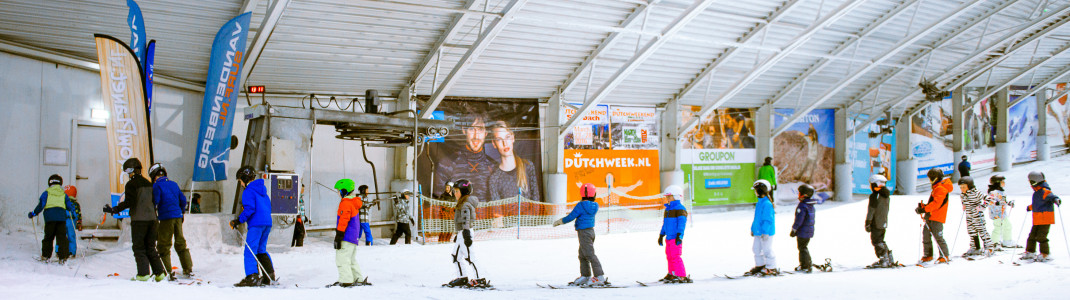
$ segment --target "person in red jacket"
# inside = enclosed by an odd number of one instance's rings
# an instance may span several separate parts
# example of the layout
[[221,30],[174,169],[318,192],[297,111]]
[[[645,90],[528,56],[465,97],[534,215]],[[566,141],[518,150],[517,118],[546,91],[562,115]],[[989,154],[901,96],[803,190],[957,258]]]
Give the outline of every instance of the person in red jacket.
[[933,251],[932,240],[935,239],[940,249],[940,257],[937,262],[942,263],[948,263],[949,250],[942,234],[942,230],[946,219],[948,204],[948,195],[953,189],[953,184],[949,178],[945,178],[943,172],[937,168],[933,168],[928,171],[927,176],[932,185],[932,191],[927,203],[919,203],[915,212],[922,216],[925,223],[923,231],[923,241],[924,255],[919,263],[919,265],[933,261]]
[[[1045,179],[1044,174],[1038,171],[1033,171],[1028,174],[1028,178],[1034,191],[1032,198],[1032,204],[1027,207],[1027,211],[1032,211],[1033,224],[1027,241],[1026,252],[1022,255],[1020,259],[1025,260],[1034,260],[1038,262],[1045,262],[1050,260],[1049,255],[1050,254],[1047,236],[1051,225],[1055,223],[1055,218],[1054,205],[1061,205],[1061,199],[1052,193]],[[1038,244],[1040,249],[1040,254],[1036,256],[1035,252]]]
[[338,207],[336,233],[334,240],[334,248],[336,252],[336,263],[339,274],[339,279],[328,287],[336,286],[347,287],[358,285],[367,285],[367,277],[363,278],[358,264],[355,257],[361,229],[359,217],[359,209],[362,205],[362,199],[354,193],[355,182],[350,179],[341,179],[335,183],[335,188],[342,197]]

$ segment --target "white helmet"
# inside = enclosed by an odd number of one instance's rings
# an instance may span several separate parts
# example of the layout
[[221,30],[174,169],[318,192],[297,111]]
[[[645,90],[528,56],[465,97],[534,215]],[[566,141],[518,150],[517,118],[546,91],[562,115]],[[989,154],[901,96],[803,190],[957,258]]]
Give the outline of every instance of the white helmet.
[[888,181],[888,179],[883,176],[879,174],[875,174],[870,176],[869,181],[871,183],[884,183]]
[[766,192],[770,192],[771,190],[771,185],[767,180],[763,179],[758,179],[760,180],[755,181],[753,185],[752,186],[752,190],[756,189],[759,185],[763,185],[764,187],[764,191]]
[[664,190],[663,195],[667,196],[671,196],[676,200],[683,200],[683,190],[680,186],[676,185],[670,185]]

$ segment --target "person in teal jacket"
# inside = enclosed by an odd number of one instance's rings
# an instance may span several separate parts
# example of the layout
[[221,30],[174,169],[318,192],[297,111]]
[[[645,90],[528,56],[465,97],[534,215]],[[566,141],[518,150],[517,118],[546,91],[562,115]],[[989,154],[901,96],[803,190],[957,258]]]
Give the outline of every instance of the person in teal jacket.
[[780,274],[776,266],[776,259],[772,247],[773,236],[775,235],[775,207],[770,197],[771,185],[767,180],[759,179],[753,184],[752,188],[755,192],[758,199],[756,205],[754,218],[751,227],[751,234],[754,238],[752,249],[753,251],[756,266],[745,274],[749,276],[758,275],[763,276]]
[[575,227],[577,232],[579,241],[579,255],[581,276],[574,280],[570,285],[585,286],[604,286],[609,284],[606,280],[599,260],[594,251],[593,245],[595,238],[594,228],[595,219],[599,206],[595,199],[596,189],[593,184],[587,183],[581,187],[581,200],[567,216],[554,222],[553,225],[556,227],[576,220]]

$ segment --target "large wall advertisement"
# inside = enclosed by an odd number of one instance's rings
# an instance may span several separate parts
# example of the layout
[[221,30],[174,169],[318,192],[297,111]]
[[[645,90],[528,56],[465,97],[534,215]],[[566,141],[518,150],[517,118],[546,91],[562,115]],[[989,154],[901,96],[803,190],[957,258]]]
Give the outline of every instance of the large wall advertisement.
[[659,125],[656,108],[650,107],[641,107],[613,106],[610,110],[611,114],[610,119],[610,124],[612,140],[612,149],[616,150],[627,149],[658,149],[660,144],[659,133]]
[[[750,187],[755,178],[755,153],[754,120],[755,109],[727,108],[715,110],[708,116],[699,121],[696,127],[683,134],[683,148],[680,159],[686,182],[691,188],[693,202],[695,206],[753,203],[757,201]],[[693,106],[684,106],[681,118],[681,124],[686,124],[701,108]]]
[[[660,171],[658,147],[658,121],[656,109],[652,107],[606,106],[602,105],[587,113],[572,132],[574,136],[570,143],[567,135],[564,153],[564,172],[567,176],[567,199],[570,203],[580,201],[579,188],[585,183],[593,183],[596,187],[597,200],[603,205],[639,205],[656,203],[661,200],[660,189]],[[562,117],[570,117],[577,111],[566,107]]]
[[[834,125],[835,111],[831,109],[818,109],[810,112],[791,125],[781,134],[774,138],[774,155],[773,163],[778,169],[777,179],[778,187],[775,196],[779,199],[798,199],[798,187],[805,183],[815,187],[815,197],[822,201],[831,197],[834,190],[834,176],[835,154],[833,149],[835,145],[835,129]],[[794,114],[795,109],[775,109],[773,127],[777,127],[784,123],[786,118]]]
[[[944,171],[945,175],[950,175],[954,170],[953,165],[956,160],[952,149],[951,114],[951,98],[948,97],[938,102],[929,104],[923,109],[912,117],[911,140],[911,153],[917,162],[917,169],[914,175],[920,179],[924,179],[929,169],[938,168]],[[908,174],[901,174],[907,177]],[[923,183],[928,181],[919,181]]]
[[[1045,109],[1047,118],[1046,128],[1047,136],[1047,143],[1053,150],[1057,148],[1064,147],[1070,143],[1070,104],[1066,95],[1050,102]],[[1056,85],[1056,93],[1060,92],[1068,88],[1066,83],[1061,83]]]
[[[1039,131],[1038,112],[1035,96],[1029,96],[1022,101],[1012,106],[1008,110],[1008,122],[1010,150],[1010,155],[1015,163],[1032,161],[1037,159],[1036,150],[1036,137]],[[1015,92],[1024,89],[1024,87],[1017,88],[1013,86],[1010,89],[1010,99],[1013,103],[1019,97],[1014,95]]]
[[[597,105],[588,112],[565,134],[564,141],[564,149],[611,149],[611,139],[609,127],[609,105]],[[567,106],[560,112],[562,120],[569,120],[573,115],[577,113],[577,109]],[[579,103],[573,103],[574,106],[579,107],[583,105]]]
[[[966,109],[965,113],[964,136],[964,142],[963,149],[966,153],[973,170],[985,169],[995,167],[995,147],[994,125],[991,111],[994,111],[994,104],[987,98],[980,101],[972,107]],[[955,158],[956,165],[961,159]]]
[[[872,192],[869,181],[870,176],[876,174],[882,175],[889,180],[888,189],[894,192],[896,177],[896,159],[894,153],[896,145],[894,122],[890,122],[886,126],[891,131],[885,131],[875,122],[856,132],[849,142],[849,148],[852,158],[852,193],[859,194],[868,194]],[[849,118],[847,129],[853,128],[870,117],[863,114],[853,118]]]

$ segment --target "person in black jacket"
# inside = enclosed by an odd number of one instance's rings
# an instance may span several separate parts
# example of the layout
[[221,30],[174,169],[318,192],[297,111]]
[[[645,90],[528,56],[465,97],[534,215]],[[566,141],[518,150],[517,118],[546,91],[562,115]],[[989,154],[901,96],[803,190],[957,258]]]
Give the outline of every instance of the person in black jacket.
[[969,177],[972,166],[968,160],[967,161],[968,157],[966,155],[962,155],[964,156],[961,156],[961,160],[957,167],[960,177]]
[[141,162],[136,158],[129,158],[123,165],[123,172],[129,175],[130,179],[125,185],[124,200],[116,206],[104,205],[103,213],[115,214],[130,209],[132,248],[137,266],[137,275],[131,280],[142,281],[153,279],[158,282],[167,279],[169,271],[164,269],[160,256],[156,248],[157,236],[157,220],[156,209],[153,199],[153,184],[141,174],[142,170]]
[[896,266],[896,263],[884,239],[888,223],[889,203],[890,200],[889,191],[886,185],[887,180],[883,175],[875,174],[870,177],[871,189],[873,191],[869,197],[868,208],[865,224],[865,230],[870,233],[872,243],[875,253],[879,260],[867,267],[870,268],[884,268]]

